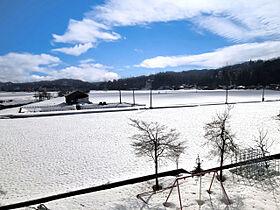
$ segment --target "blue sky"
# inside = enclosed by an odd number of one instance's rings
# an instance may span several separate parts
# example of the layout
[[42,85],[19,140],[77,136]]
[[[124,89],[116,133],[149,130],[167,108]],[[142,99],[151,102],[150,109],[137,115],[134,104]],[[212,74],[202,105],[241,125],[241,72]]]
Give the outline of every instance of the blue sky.
[[143,75],[166,71],[179,71],[192,69],[215,68],[251,60],[276,58],[280,56],[280,0],[261,0],[253,3],[245,0],[187,0],[183,1],[165,0],[115,0],[101,1],[85,0],[81,1],[73,0],[61,0],[57,1],[47,0],[0,0],[0,81],[22,82],[66,78],[78,79],[93,82]]

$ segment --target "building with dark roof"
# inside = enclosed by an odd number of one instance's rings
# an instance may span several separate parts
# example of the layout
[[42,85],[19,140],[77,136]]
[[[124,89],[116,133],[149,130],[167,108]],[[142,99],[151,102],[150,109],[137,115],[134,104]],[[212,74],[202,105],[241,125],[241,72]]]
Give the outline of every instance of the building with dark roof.
[[74,104],[83,103],[89,103],[89,95],[83,92],[79,91],[75,91],[65,96],[66,103],[70,105]]

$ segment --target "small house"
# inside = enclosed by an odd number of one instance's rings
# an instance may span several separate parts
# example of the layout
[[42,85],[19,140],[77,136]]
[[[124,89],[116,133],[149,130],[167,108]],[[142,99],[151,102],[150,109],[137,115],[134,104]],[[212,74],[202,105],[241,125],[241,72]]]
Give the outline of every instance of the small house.
[[89,98],[88,94],[84,93],[80,91],[75,91],[65,96],[66,103],[70,105],[74,104],[83,103],[89,103]]

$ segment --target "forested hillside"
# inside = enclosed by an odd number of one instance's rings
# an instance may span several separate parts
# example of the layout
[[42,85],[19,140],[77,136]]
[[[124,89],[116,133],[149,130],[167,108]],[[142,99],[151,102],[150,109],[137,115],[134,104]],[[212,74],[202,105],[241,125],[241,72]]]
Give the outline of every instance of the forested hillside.
[[257,61],[252,61],[216,69],[193,70],[178,72],[163,72],[152,75],[128,78],[105,82],[93,83],[77,80],[69,79],[65,79],[50,81],[45,81],[25,83],[0,83],[0,90],[7,91],[18,91],[37,90],[41,88],[45,88],[48,90],[67,90],[69,91],[78,89],[83,90],[107,90],[130,89],[134,88],[137,89],[146,89],[151,87],[155,89],[177,88],[181,86],[189,87],[197,86],[195,87],[214,89],[223,86],[229,86],[236,87],[241,85],[247,87],[261,86],[265,85],[265,86],[273,84],[271,87],[277,87],[280,82],[280,58],[266,61],[259,60]]

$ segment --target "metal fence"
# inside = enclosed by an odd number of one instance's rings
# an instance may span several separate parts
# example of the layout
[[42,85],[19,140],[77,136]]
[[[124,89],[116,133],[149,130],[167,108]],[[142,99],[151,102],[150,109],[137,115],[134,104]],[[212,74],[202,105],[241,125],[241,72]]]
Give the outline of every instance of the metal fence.
[[[233,174],[239,175],[245,178],[250,179],[260,180],[266,177],[270,177],[279,176],[280,174],[280,163],[279,159],[275,159],[271,160],[268,160],[260,162],[255,162],[253,161],[249,164],[235,167],[235,168],[230,170]],[[232,156],[231,162],[238,165],[239,162],[248,161],[256,159],[265,157],[270,156],[270,152],[263,152],[259,149],[248,148],[248,149],[241,150],[238,154],[233,157]]]

